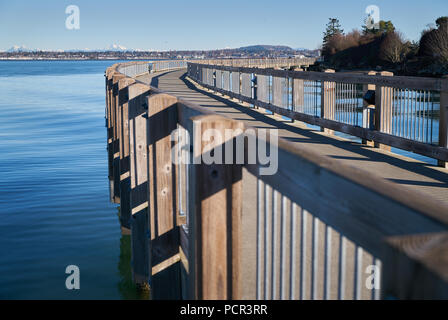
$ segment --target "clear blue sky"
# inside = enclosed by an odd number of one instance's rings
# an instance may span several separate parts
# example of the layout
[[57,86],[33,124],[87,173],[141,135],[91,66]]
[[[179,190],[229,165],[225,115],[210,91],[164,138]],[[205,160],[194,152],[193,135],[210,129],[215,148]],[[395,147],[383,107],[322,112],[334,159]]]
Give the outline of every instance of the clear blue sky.
[[[329,17],[338,17],[346,31],[356,28],[360,28],[363,23],[365,9],[368,5],[375,4],[380,8],[382,20],[392,20],[396,27],[410,40],[418,40],[421,31],[441,15],[448,15],[448,0],[405,0],[351,0],[341,1],[259,0],[255,1],[231,0],[205,0],[197,1],[175,0],[147,1],[127,0],[118,1],[108,0],[87,0],[77,1],[53,0],[26,1],[20,0],[0,0],[0,49],[4,50],[16,45],[24,45],[29,48],[51,49],[104,48],[116,43],[129,48],[164,50],[175,49],[199,49],[232,48],[254,44],[278,44],[315,49],[321,42],[322,34]],[[66,16],[65,9],[70,3],[80,7],[80,30],[66,30],[65,25]]]

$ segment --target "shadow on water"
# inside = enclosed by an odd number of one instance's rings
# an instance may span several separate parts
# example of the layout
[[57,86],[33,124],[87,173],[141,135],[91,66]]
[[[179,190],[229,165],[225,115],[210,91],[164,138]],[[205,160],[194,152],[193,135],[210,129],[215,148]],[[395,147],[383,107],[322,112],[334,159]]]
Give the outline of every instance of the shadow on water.
[[[120,240],[120,253],[118,265],[118,271],[120,276],[120,280],[118,284],[118,290],[122,299],[129,300],[150,300],[150,293],[147,291],[139,289],[134,283],[132,279],[131,262],[131,236],[122,233]],[[119,214],[119,208],[118,210],[118,216]]]

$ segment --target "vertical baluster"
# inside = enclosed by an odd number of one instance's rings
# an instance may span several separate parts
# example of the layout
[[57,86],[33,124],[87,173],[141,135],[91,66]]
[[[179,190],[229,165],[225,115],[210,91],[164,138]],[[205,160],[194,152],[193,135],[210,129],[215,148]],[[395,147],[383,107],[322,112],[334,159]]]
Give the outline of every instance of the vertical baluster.
[[363,280],[363,250],[361,247],[357,246],[355,253],[356,255],[356,263],[355,268],[356,266],[356,271],[355,286],[354,284],[355,292],[354,297],[357,301],[362,299],[362,288],[364,284],[362,280]]
[[272,222],[271,230],[272,234],[271,243],[271,298],[272,300],[276,299],[277,291],[276,293],[277,286],[276,282],[277,276],[276,278],[277,273],[276,262],[276,252],[277,230],[277,191],[273,189],[271,193],[272,194],[272,198],[271,202],[272,208],[271,214]]
[[430,132],[431,140],[431,144],[434,144],[433,138],[433,134],[434,118],[434,94],[432,91],[430,96],[431,104],[431,128]]
[[317,300],[317,295],[318,273],[318,268],[319,260],[318,258],[319,238],[318,219],[315,217],[313,217],[312,224],[313,231],[312,240],[312,253],[311,251],[312,256],[311,279],[311,299],[316,300]]
[[281,207],[281,231],[280,240],[281,238],[280,247],[280,272],[279,289],[280,299],[283,300],[285,299],[285,287],[286,287],[284,282],[286,278],[286,246],[287,248],[286,241],[286,206],[287,198],[284,196],[282,196]]
[[261,221],[261,203],[262,199],[261,195],[264,189],[261,180],[257,178],[257,266],[256,270],[257,274],[257,279],[256,296],[257,300],[261,300],[261,271],[262,241],[262,234],[263,236]]
[[346,238],[342,235],[341,234],[340,240],[340,244],[339,263],[339,300],[344,300],[345,296],[346,274],[345,276],[346,270]]
[[296,281],[296,271],[297,267],[295,263],[297,254],[297,229],[296,225],[297,221],[297,206],[291,200],[291,207],[290,205],[291,215],[290,236],[291,240],[290,249],[290,271],[291,269],[290,276],[290,299],[295,301],[296,297],[296,285],[295,287]]
[[264,236],[264,298],[262,299],[267,300],[268,298],[269,286],[268,277],[269,279],[268,272],[268,260],[269,262],[268,253],[268,247],[269,241],[268,236],[270,233],[269,218],[268,213],[269,203],[268,190],[269,192],[268,186],[269,185],[265,184],[265,190],[264,194],[265,198],[264,212],[265,214],[264,221],[265,225]]
[[306,266],[307,244],[307,213],[302,208],[301,213],[301,225],[302,229],[301,236],[301,245],[300,256],[301,266],[300,271],[301,269],[300,281],[301,289],[300,291],[301,295],[300,299],[303,300],[305,299],[306,291],[306,278],[307,280]]
[[331,274],[332,258],[331,260],[332,254],[332,230],[330,226],[326,226],[325,243],[325,270],[324,291],[325,289],[324,295],[324,299],[329,300],[331,297]]
[[[377,258],[374,258],[374,264],[378,269],[377,278],[375,279],[380,285],[381,283],[381,278],[380,278],[382,274],[382,265],[381,261]],[[380,300],[381,296],[381,290],[379,287],[378,289],[374,288],[372,291],[372,294],[373,300]]]

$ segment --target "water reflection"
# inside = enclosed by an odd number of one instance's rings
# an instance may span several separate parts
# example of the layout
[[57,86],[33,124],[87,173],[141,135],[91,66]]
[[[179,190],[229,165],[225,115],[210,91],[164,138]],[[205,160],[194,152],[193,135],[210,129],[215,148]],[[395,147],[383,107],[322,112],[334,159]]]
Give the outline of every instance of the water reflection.
[[120,280],[118,284],[118,290],[122,299],[129,300],[150,300],[150,295],[148,291],[142,290],[135,285],[132,279],[131,262],[131,236],[122,233],[120,240],[120,254],[118,264],[118,271],[120,276]]

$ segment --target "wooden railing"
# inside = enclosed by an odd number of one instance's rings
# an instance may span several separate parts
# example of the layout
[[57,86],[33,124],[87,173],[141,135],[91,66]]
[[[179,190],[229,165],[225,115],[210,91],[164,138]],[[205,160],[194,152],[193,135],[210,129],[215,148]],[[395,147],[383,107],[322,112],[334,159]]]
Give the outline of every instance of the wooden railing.
[[271,68],[278,68],[283,67],[287,68],[298,67],[296,68],[304,67],[308,67],[316,62],[317,58],[278,58],[276,59],[220,59],[202,60],[194,61],[194,63],[209,65],[231,66],[234,67],[248,67]]
[[377,75],[374,71],[366,75],[328,72],[309,72],[215,65],[188,63],[188,76],[204,87],[255,106],[260,107],[281,115],[329,130],[339,131],[374,143],[379,147],[387,149],[394,147],[426,156],[438,160],[440,165],[445,167],[448,162],[448,79],[441,79],[393,76],[386,71]]
[[[219,116],[204,108],[179,99],[123,75],[113,66],[106,71],[106,122],[108,129],[109,168],[112,199],[121,204],[121,222],[124,228],[130,228],[132,242],[132,269],[135,282],[150,287],[153,298],[226,299],[380,299],[389,298],[448,299],[448,207],[429,198],[400,187],[363,171],[345,166],[336,160],[321,156],[306,147],[298,148],[286,141],[262,137],[260,131],[245,127],[243,123]],[[278,172],[272,175],[261,175],[266,162],[247,145],[255,139],[269,150],[278,150]],[[242,151],[244,161],[239,164],[207,164],[199,160],[207,155],[226,159],[227,150],[235,150],[230,159]],[[200,133],[210,128],[227,138],[203,141]],[[390,84],[390,79],[381,77],[374,80],[374,84]],[[189,159],[188,164],[177,161],[179,156]],[[335,80],[330,73],[324,80]],[[232,135],[225,135],[225,130],[232,130]]]

